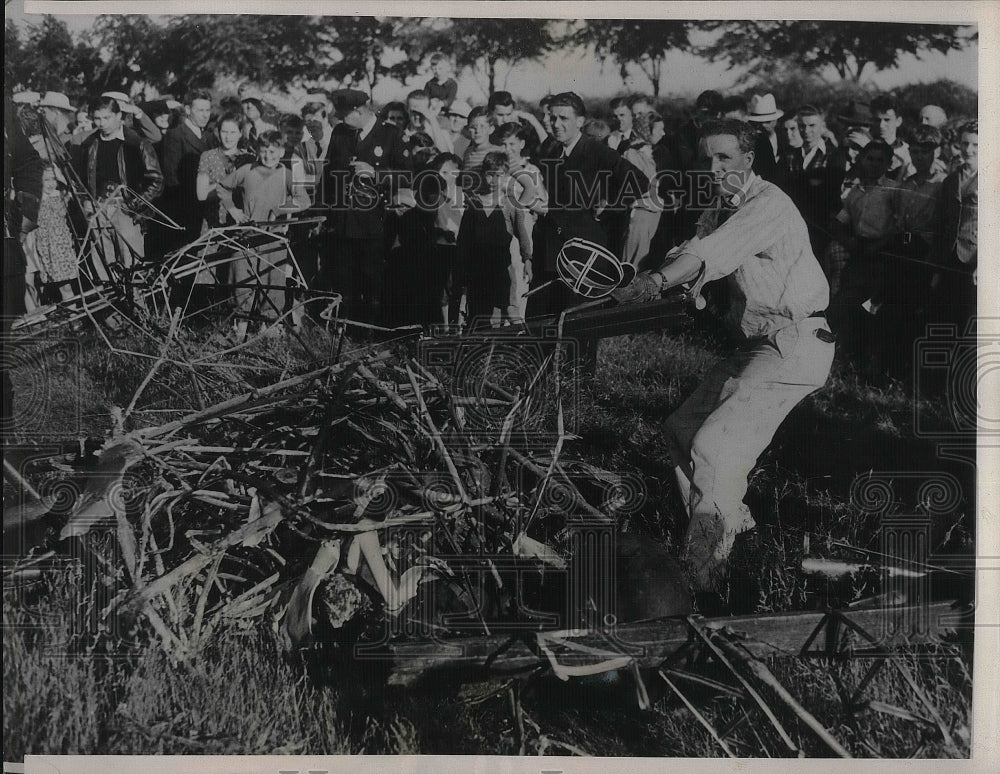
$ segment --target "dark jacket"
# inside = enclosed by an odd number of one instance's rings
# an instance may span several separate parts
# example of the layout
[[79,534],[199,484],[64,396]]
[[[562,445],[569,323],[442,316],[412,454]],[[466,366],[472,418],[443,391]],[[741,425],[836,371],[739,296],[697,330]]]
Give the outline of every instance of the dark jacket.
[[[151,202],[159,197],[163,190],[163,175],[152,144],[132,130],[123,128],[124,140],[118,155],[118,165],[119,175],[129,188],[136,192],[144,199]],[[97,154],[100,132],[95,130],[81,145],[78,152],[78,169],[81,177],[94,197],[100,197],[103,193],[96,190],[97,184]]]
[[42,187],[43,164],[41,158],[24,133],[11,101],[4,95],[4,196],[5,238],[3,258],[3,301],[4,333],[8,330],[8,320],[24,311],[24,276],[26,268],[25,261],[20,245],[20,235],[23,228],[33,226],[37,220]]
[[938,254],[944,263],[956,268],[961,264],[971,269],[976,267],[978,256],[978,174],[963,186],[961,167],[950,175],[943,181],[937,212],[939,241],[938,246]]
[[[37,220],[42,190],[43,163],[38,153],[25,134],[17,118],[12,102],[5,97],[4,102],[4,156],[5,232],[10,232],[10,236],[19,236],[22,230],[22,220],[34,224]],[[14,192],[13,200],[10,192]]]
[[799,210],[807,224],[816,249],[817,237],[829,238],[830,219],[840,210],[842,186],[846,170],[846,158],[841,150],[826,143],[826,151],[818,150],[807,166],[803,167],[803,148],[793,149],[786,158],[787,174],[784,188]]
[[[607,215],[626,213],[633,202],[649,191],[649,181],[644,173],[602,142],[582,135],[568,158],[564,157],[562,145],[551,148],[548,157],[540,159],[539,165],[549,198],[549,212],[540,222],[544,247],[542,269],[547,272],[555,271],[555,259],[564,242],[576,236],[608,247]],[[605,202],[607,211],[597,214],[598,207]]]
[[[379,120],[363,140],[359,140],[359,132],[348,128],[335,130],[332,135],[326,161],[326,183],[323,194],[326,203],[332,210],[330,224],[335,234],[349,238],[370,239],[384,237],[385,205],[396,189],[407,165],[402,132],[395,124]],[[368,163],[375,169],[376,178],[355,179],[350,164],[352,159]]]
[[195,196],[197,172],[201,154],[214,146],[204,131],[201,138],[197,137],[184,122],[168,130],[163,140],[163,176],[164,186],[167,191],[178,187],[184,195]]
[[177,247],[198,238],[205,212],[205,204],[197,198],[197,174],[202,152],[214,147],[213,137],[203,130],[201,139],[183,122],[165,132],[162,146],[164,189],[162,205],[165,212],[184,227],[184,231],[164,235],[168,246]]
[[762,129],[757,131],[754,150],[755,154],[752,167],[754,172],[767,181],[778,184],[780,175],[780,167],[766,131]]

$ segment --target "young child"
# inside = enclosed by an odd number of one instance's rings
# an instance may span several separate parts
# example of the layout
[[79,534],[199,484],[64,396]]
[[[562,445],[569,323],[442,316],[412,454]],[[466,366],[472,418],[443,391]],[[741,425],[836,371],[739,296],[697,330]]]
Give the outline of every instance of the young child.
[[[217,189],[221,203],[237,223],[275,221],[286,215],[309,208],[311,202],[303,184],[293,179],[293,171],[281,163],[285,148],[282,132],[266,131],[256,139],[258,159],[255,163],[243,165],[218,182]],[[238,310],[245,315],[253,311],[254,295],[252,288],[245,285],[251,277],[258,277],[261,285],[283,285],[292,267],[286,264],[287,250],[270,250],[262,255],[248,255],[247,260],[233,264],[233,282],[244,287],[236,287],[235,295]],[[263,302],[257,312],[266,317],[278,317],[285,306],[285,292],[272,288],[267,291]],[[243,319],[236,323],[236,334],[241,338],[246,335],[247,321]],[[238,188],[243,194],[243,205],[240,209],[234,203],[233,194]]]
[[459,325],[464,314],[461,271],[457,262],[457,239],[465,208],[465,193],[457,184],[462,160],[454,154],[442,153],[435,157],[430,166],[438,175],[437,197],[435,209],[434,232],[434,250],[436,274],[432,284],[432,293],[436,296],[441,312],[441,320],[445,325],[454,326]]
[[533,249],[531,235],[539,217],[548,211],[548,199],[540,169],[529,160],[529,149],[536,139],[532,131],[518,121],[501,125],[493,135],[492,141],[502,147],[507,155],[509,170],[509,195],[523,215],[526,238],[518,241],[523,251],[511,264],[511,297],[508,307],[508,318],[523,319],[526,311],[526,294],[532,278],[532,253]]
[[622,252],[623,261],[631,263],[638,269],[641,263],[649,253],[653,237],[659,224],[663,208],[658,195],[657,184],[657,169],[654,154],[654,144],[663,137],[659,134],[654,141],[654,130],[658,125],[662,131],[663,119],[656,113],[643,114],[635,118],[632,127],[632,136],[629,144],[622,154],[625,159],[641,170],[651,182],[649,192],[644,196],[633,203],[625,233],[624,246]]
[[457,262],[462,268],[468,295],[468,313],[473,325],[482,325],[484,318],[493,327],[498,327],[508,315],[511,291],[510,267],[516,257],[524,253],[523,245],[528,244],[523,209],[516,206],[510,197],[507,188],[508,161],[504,152],[488,152],[482,161],[482,171],[484,182],[482,194],[469,196],[457,238]]
[[463,170],[467,172],[475,172],[479,170],[486,155],[492,152],[502,151],[501,147],[491,144],[490,138],[492,130],[487,109],[479,105],[470,112],[468,122],[468,129],[470,141],[463,158]]
[[431,70],[433,75],[432,79],[428,81],[424,89],[429,98],[437,98],[441,100],[445,108],[449,107],[454,100],[457,94],[458,85],[456,81],[451,75],[451,63],[447,56],[441,52],[435,52],[430,59]]
[[66,198],[59,186],[55,170],[50,160],[45,160],[43,170],[43,187],[38,218],[38,227],[34,234],[34,255],[39,276],[43,282],[57,285],[62,300],[69,300],[75,294],[72,285],[78,278],[77,253],[69,226]]

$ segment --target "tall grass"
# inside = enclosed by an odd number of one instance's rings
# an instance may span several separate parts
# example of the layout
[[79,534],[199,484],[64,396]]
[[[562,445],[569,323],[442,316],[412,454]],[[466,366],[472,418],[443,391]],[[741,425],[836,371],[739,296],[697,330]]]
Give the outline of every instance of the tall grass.
[[126,644],[118,642],[114,658],[99,649],[70,648],[74,639],[66,601],[74,597],[65,581],[70,572],[33,593],[37,598],[30,609],[10,591],[4,594],[3,689],[4,760],[20,760],[24,754],[288,754],[419,753],[411,722],[391,714],[381,719],[356,718],[334,690],[310,683],[303,668],[281,658],[270,632],[227,630],[192,665],[174,662],[156,646],[130,652]]

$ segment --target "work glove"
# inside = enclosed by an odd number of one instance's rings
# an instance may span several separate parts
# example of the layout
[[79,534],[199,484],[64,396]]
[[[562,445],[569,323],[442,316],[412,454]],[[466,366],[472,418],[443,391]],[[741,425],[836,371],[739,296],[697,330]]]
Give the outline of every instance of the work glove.
[[658,299],[660,295],[660,285],[650,273],[644,272],[636,275],[630,283],[619,288],[612,292],[612,296],[618,304],[642,303]]

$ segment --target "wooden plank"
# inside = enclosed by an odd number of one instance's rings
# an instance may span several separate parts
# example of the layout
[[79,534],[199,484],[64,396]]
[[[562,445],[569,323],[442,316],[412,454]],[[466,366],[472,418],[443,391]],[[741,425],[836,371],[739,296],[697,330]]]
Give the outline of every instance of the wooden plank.
[[[690,312],[691,300],[688,293],[673,293],[658,300],[638,304],[616,305],[609,299],[606,306],[567,314],[563,324],[563,335],[567,337],[590,339],[599,339],[636,333],[664,330],[678,331],[690,326],[692,319]],[[472,334],[489,337],[500,336],[529,335],[540,338],[553,337],[559,323],[559,315],[529,318],[523,324],[496,329],[475,330]]]
[[[496,673],[524,671],[545,663],[545,657],[534,650],[535,632],[522,630],[515,634],[391,643],[388,650],[393,660],[392,682],[401,684],[448,673],[470,681],[495,677]],[[757,657],[796,657],[809,636],[824,617],[824,612],[805,612],[698,619],[704,628],[719,630],[725,629],[744,637],[743,646]],[[574,643],[604,651],[616,649],[633,656],[640,667],[655,668],[693,640],[687,622],[682,618],[667,618],[651,621],[625,624],[603,633],[596,632],[572,639]],[[907,644],[939,642],[948,628],[946,621],[954,615],[951,601],[924,606],[916,605],[842,611],[846,616],[879,639],[880,646],[890,648]],[[908,637],[903,630],[885,625],[907,621],[921,621],[927,628],[919,637]]]

